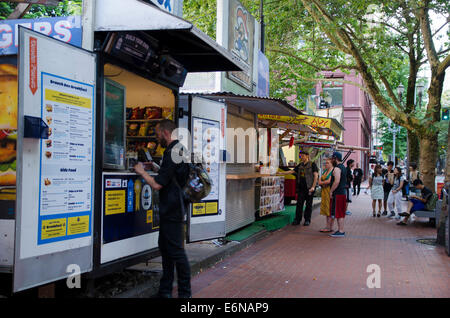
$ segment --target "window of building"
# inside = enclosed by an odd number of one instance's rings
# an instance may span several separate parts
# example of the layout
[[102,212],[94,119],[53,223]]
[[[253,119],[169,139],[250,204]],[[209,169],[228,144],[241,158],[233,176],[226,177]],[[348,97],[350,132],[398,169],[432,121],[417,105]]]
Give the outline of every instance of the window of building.
[[342,106],[343,104],[343,84],[339,82],[331,81],[325,81],[323,84],[323,95],[327,97],[327,95],[331,97],[331,102],[329,106],[331,107],[338,106]]

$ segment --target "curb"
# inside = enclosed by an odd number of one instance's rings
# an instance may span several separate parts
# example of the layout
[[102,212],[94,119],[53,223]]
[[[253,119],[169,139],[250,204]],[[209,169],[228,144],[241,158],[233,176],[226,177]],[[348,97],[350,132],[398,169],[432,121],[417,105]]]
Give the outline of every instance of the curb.
[[[226,258],[248,247],[256,242],[265,238],[270,235],[271,232],[264,229],[256,233],[240,242],[234,241],[236,243],[228,246],[224,244],[223,249],[199,261],[191,262],[191,277],[196,276],[206,269],[210,268],[222,261]],[[150,277],[146,282],[138,285],[129,290],[113,296],[112,298],[149,298],[157,294],[159,286],[159,282],[161,278],[162,274],[161,270],[156,270],[146,274]],[[321,202],[317,202],[312,205],[313,210],[320,206]],[[173,285],[176,286],[176,279]]]
[[[226,258],[244,249],[258,241],[270,235],[270,232],[263,229],[244,240],[228,247],[228,249],[225,244],[224,249],[197,262],[191,262],[191,275],[193,277],[199,274],[204,270],[212,267]],[[159,286],[159,281],[162,275],[162,272],[153,272],[151,278],[146,282],[138,285],[129,290],[111,297],[113,298],[149,298],[157,294]],[[173,285],[176,286],[176,280]]]

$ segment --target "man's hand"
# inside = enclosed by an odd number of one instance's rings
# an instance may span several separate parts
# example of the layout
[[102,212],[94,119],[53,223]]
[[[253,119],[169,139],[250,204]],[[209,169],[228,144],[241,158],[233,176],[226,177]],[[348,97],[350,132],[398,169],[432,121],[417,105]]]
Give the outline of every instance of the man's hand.
[[315,189],[314,187],[313,187],[309,189],[309,194],[313,193]]
[[138,174],[143,175],[145,172],[144,166],[141,162],[137,162],[139,163],[134,166],[135,173],[136,172]]

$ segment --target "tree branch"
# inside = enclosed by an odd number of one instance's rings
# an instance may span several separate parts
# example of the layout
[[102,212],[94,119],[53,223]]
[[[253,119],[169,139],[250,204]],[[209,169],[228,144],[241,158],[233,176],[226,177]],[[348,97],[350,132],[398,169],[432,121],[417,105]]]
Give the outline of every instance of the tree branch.
[[[286,65],[290,70],[290,72],[299,78],[300,78],[307,81],[314,82],[321,82],[328,81],[331,79],[329,78],[309,78],[302,75],[298,73],[294,70],[286,56],[282,56],[286,61]],[[338,82],[340,83],[353,85],[359,88],[369,94],[370,93],[367,89],[367,88],[363,86],[358,83],[351,81],[341,79],[337,78],[332,78],[333,82]]]
[[436,77],[437,75],[438,77],[442,75],[450,65],[450,55],[447,55],[443,61],[438,65]]
[[357,70],[357,67],[353,65],[338,65],[334,67],[330,68],[322,67],[316,65],[302,58],[288,52],[278,49],[267,48],[267,51],[283,54],[293,58],[302,63],[306,64],[310,66],[318,71],[335,71],[340,69]]
[[314,3],[321,15],[320,17],[313,11],[307,0],[301,0],[307,10],[313,15],[317,22],[327,20],[329,25],[333,25],[339,38],[344,44],[346,48],[346,52],[354,58],[358,69],[363,78],[368,91],[379,109],[384,115],[392,119],[395,123],[408,129],[409,130],[414,130],[422,128],[420,123],[416,118],[409,116],[393,107],[390,104],[382,95],[378,86],[373,76],[370,72],[368,66],[358,49],[345,31],[340,28],[336,27],[333,20],[321,5],[318,0],[309,0]]
[[[337,28],[334,24],[331,18],[327,15],[321,12],[322,16],[320,18],[310,5],[310,1],[302,0],[301,1],[310,14],[312,15],[315,21],[319,23],[319,25],[324,22],[322,18],[325,17],[328,22],[329,27]],[[351,55],[349,48],[342,44],[330,31],[327,27],[322,27],[323,32],[325,32],[330,40],[343,52],[348,54]]]
[[437,54],[433,41],[431,31],[429,18],[428,11],[429,0],[426,0],[424,6],[420,8],[416,11],[418,16],[417,17],[420,23],[420,27],[425,47],[432,71],[437,68],[439,64],[439,60]]

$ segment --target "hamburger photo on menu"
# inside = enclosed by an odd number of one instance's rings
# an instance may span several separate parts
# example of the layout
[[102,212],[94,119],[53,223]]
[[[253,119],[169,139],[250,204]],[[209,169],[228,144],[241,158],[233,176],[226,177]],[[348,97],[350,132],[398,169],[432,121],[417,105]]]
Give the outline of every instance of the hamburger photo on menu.
[[16,172],[16,152],[17,130],[17,96],[18,92],[17,77],[17,67],[14,65],[0,63],[0,200],[15,200]]

